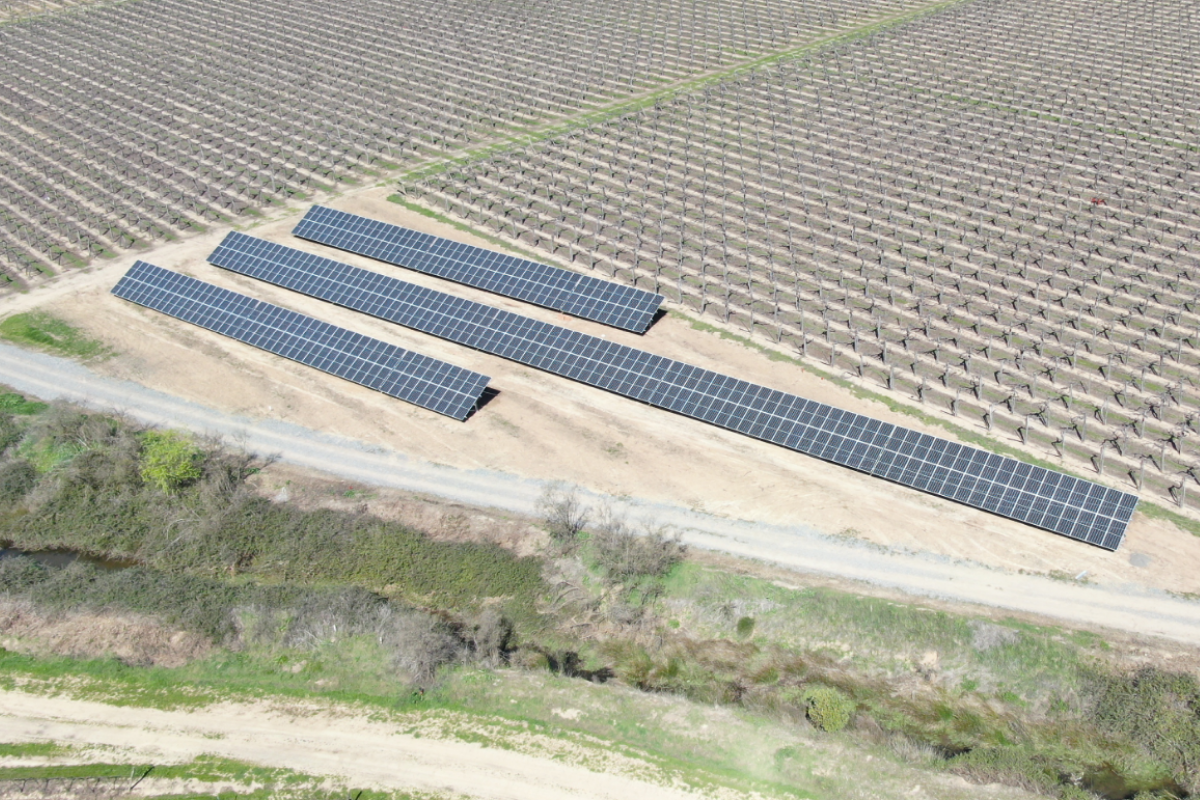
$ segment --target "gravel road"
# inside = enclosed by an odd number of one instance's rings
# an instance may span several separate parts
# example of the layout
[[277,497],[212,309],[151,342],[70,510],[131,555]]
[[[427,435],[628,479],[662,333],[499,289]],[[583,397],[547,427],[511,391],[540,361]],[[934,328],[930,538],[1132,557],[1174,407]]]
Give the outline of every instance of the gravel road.
[[[678,530],[688,544],[797,569],[862,581],[916,595],[979,604],[1056,617],[1069,622],[1112,627],[1139,634],[1153,634],[1200,645],[1200,603],[1142,587],[1081,584],[1001,571],[930,554],[894,552],[799,525],[786,526],[717,517],[677,506],[622,498],[630,517],[648,519]],[[531,514],[544,484],[502,472],[445,467],[287,423],[229,415],[133,383],[102,377],[76,362],[0,344],[0,382],[43,399],[64,399],[98,409],[121,411],[145,423],[175,427],[222,437],[256,453],[277,455],[285,462],[338,475],[352,481],[435,495],[466,504]]]

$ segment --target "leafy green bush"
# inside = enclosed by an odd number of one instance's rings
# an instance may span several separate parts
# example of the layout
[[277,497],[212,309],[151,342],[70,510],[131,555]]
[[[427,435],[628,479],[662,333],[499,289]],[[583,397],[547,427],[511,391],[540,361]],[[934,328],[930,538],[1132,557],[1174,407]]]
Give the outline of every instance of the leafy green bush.
[[838,689],[829,686],[815,685],[806,688],[802,694],[806,716],[818,728],[827,732],[841,731],[848,724],[855,709],[855,703]]
[[744,616],[738,620],[736,627],[737,637],[744,639],[748,638],[752,635],[755,628],[755,621],[754,617]]
[[202,473],[200,464],[203,454],[194,444],[190,437],[177,431],[150,431],[142,436],[143,444],[140,467],[141,477],[165,493],[171,494],[200,478]]

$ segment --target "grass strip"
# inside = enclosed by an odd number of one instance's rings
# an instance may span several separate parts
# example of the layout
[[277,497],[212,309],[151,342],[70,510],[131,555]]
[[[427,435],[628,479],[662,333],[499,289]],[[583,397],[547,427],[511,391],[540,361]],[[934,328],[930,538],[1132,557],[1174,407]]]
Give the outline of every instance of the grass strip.
[[85,361],[106,358],[112,355],[112,351],[99,341],[90,338],[74,326],[44,311],[31,311],[12,315],[0,322],[0,337],[14,343]]
[[[193,798],[209,800],[216,796],[229,800],[281,800],[294,797],[309,800],[353,797],[357,800],[411,800],[433,797],[425,794],[334,788],[327,777],[311,775],[284,768],[269,768],[220,757],[203,755],[183,764],[166,764],[101,762],[22,767],[0,767],[0,781],[104,779],[136,785],[147,779],[151,781],[195,781],[206,784],[231,783],[244,788],[221,791],[219,795],[208,793],[197,794],[141,795],[149,800],[160,797],[164,800],[189,800]],[[65,753],[68,749],[46,744]],[[28,748],[35,745],[17,745]]]
[[867,37],[879,32],[944,10],[968,0],[939,0],[939,1],[868,22],[850,29],[834,32],[792,48],[759,56],[723,69],[679,82],[604,106],[598,110],[576,113],[559,122],[538,124],[514,130],[504,136],[504,140],[468,150],[407,171],[399,176],[400,182],[416,182],[454,167],[493,157],[515,147],[523,147],[578,129],[591,126],[668,101],[679,95],[687,94],[778,62],[798,59],[825,48]]

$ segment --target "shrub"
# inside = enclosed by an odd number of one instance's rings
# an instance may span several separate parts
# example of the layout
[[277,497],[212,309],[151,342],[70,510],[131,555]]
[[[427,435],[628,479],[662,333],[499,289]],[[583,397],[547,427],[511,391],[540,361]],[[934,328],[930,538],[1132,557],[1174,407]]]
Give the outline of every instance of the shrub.
[[1005,746],[1001,747],[978,747],[950,758],[948,764],[950,771],[977,783],[1001,783],[1044,794],[1060,793],[1065,787],[1062,783],[1063,765],[1056,764],[1053,759],[1040,756],[1036,748],[1021,746]]
[[752,634],[755,628],[755,621],[753,617],[745,616],[739,619],[736,626],[737,637],[744,639],[749,638]]
[[972,645],[978,652],[986,652],[998,647],[1013,645],[1020,640],[1020,633],[1016,630],[998,625],[982,620],[973,620],[969,623],[972,634]]
[[1092,719],[1103,731],[1127,737],[1186,780],[1188,792],[1200,790],[1200,695],[1200,681],[1190,674],[1168,672],[1152,667],[1146,667],[1130,675],[1097,675],[1092,678],[1093,693]]
[[21,593],[45,581],[49,576],[49,569],[34,559],[24,556],[18,556],[0,559],[0,594]]
[[2,453],[10,447],[20,441],[23,435],[23,431],[16,421],[12,414],[0,412],[0,453]]
[[568,544],[574,541],[582,530],[586,527],[590,511],[580,498],[577,488],[561,482],[553,482],[546,486],[538,502],[537,508],[553,541],[560,544]]
[[16,459],[0,465],[0,506],[10,505],[19,501],[35,486],[38,477],[36,469],[27,461],[23,459]]
[[592,545],[597,564],[605,573],[608,580],[618,583],[633,582],[643,579],[660,579],[682,560],[686,552],[686,546],[681,543],[678,535],[668,538],[661,529],[647,528],[641,536],[632,531],[623,518],[614,515],[606,508],[602,513],[601,522],[592,537]]
[[855,703],[839,690],[833,687],[817,685],[806,688],[802,694],[806,716],[818,728],[827,732],[841,731],[848,724],[855,709]]
[[175,431],[151,431],[144,435],[140,470],[142,478],[166,493],[170,494],[200,478],[202,472],[200,464],[202,453],[185,434]]
[[262,646],[278,646],[301,649],[314,649],[324,644],[342,642],[351,637],[368,636],[389,651],[395,666],[407,673],[409,679],[418,684],[429,683],[441,666],[463,659],[469,649],[450,625],[429,614],[400,606],[370,592],[352,587],[317,590],[285,587],[246,589],[242,594],[254,600],[253,604],[236,609],[233,615],[242,642]]
[[494,607],[489,606],[478,615],[471,628],[471,641],[476,657],[492,666],[498,665],[513,649],[515,640],[513,624]]

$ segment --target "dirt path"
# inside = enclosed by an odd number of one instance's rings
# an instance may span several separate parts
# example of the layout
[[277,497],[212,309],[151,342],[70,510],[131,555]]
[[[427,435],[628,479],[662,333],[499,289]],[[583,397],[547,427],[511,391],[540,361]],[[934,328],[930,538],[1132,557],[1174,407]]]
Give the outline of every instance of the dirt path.
[[339,776],[358,787],[439,792],[496,800],[555,800],[569,797],[590,800],[695,800],[701,794],[661,785],[633,774],[658,774],[653,766],[625,757],[610,760],[602,772],[571,763],[590,756],[581,746],[578,753],[563,752],[563,741],[529,735],[533,747],[543,744],[559,757],[541,757],[454,740],[416,736],[405,730],[413,725],[366,720],[364,716],[303,707],[291,709],[263,704],[225,704],[194,711],[164,711],[5,691],[0,693],[0,741],[54,741],[78,747],[93,745],[119,748],[129,757],[157,763],[183,763],[207,754],[319,776]]
[[[812,527],[726,518],[669,503],[623,498],[621,502],[633,518],[645,518],[674,527],[692,545],[798,569],[864,581],[918,595],[979,604],[1054,617],[1078,624],[1116,628],[1135,633],[1159,635],[1200,645],[1200,602],[1185,600],[1151,588],[1127,584],[1087,584],[989,567],[941,555],[887,548],[845,536],[830,536]],[[436,495],[462,503],[532,514],[545,482],[490,469],[462,469],[406,456],[385,447],[371,445],[275,420],[254,419],[222,412],[132,383],[101,376],[74,362],[0,344],[0,382],[46,399],[61,398],[97,407],[120,409],[147,423],[174,426],[225,437],[261,454],[278,454],[286,461],[360,482]],[[1089,550],[1068,542],[1081,551],[1080,559],[1093,555]],[[592,502],[600,502],[603,496],[589,492]]]

